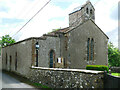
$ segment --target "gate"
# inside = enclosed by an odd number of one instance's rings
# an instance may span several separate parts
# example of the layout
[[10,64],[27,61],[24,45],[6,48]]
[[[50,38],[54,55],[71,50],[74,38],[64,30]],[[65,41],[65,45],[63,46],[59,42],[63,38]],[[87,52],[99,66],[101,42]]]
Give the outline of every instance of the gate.
[[105,73],[104,78],[104,88],[120,88],[120,77],[113,76],[109,74]]

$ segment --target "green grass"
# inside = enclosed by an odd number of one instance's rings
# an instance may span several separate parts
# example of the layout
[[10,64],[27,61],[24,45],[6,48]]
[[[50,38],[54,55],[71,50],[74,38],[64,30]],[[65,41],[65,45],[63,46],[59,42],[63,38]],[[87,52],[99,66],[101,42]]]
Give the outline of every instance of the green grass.
[[110,73],[114,76],[119,76],[120,78],[120,73]]
[[34,86],[37,87],[45,88],[50,90],[54,90],[53,89],[46,86],[39,83],[33,83]]
[[39,83],[36,83],[32,82],[23,76],[20,75],[13,72],[9,72],[4,70],[2,72],[6,73],[7,74],[12,77],[13,77],[18,80],[22,82],[30,85],[36,88],[44,88],[48,90],[53,90],[53,89],[47,86],[43,85]]

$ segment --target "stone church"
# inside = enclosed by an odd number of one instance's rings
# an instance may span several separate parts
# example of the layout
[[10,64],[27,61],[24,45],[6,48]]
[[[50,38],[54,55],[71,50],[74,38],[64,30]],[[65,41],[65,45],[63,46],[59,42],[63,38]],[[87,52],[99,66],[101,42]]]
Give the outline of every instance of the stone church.
[[15,43],[6,47],[2,48],[2,57],[3,69],[4,69],[20,73],[24,75],[28,73],[31,66],[41,67],[56,68],[68,68],[85,69],[87,64],[88,65],[107,65],[108,63],[108,48],[107,50],[108,37],[95,23],[95,10],[93,6],[90,1],[87,1],[87,2],[76,10],[69,14],[69,27],[68,27],[51,32],[47,34],[45,34],[41,37],[32,37]]

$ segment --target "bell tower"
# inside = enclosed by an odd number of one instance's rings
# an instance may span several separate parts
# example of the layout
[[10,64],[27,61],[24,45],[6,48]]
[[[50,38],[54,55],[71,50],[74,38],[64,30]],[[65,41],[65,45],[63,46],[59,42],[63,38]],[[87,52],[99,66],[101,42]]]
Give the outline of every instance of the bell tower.
[[75,27],[82,23],[84,23],[86,20],[91,19],[94,21],[95,21],[95,10],[93,6],[89,0],[85,3],[85,4],[81,6],[74,9],[72,13],[69,14],[69,26],[71,27]]

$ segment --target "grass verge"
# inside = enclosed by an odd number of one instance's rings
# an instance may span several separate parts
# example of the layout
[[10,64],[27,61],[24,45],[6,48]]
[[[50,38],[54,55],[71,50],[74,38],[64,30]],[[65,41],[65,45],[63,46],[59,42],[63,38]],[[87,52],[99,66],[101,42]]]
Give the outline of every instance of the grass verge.
[[36,88],[43,88],[44,90],[44,88],[48,90],[54,90],[51,88],[46,86],[39,83],[36,83],[32,82],[28,79],[23,76],[20,75],[13,72],[9,72],[5,70],[1,71],[4,73],[5,73],[10,76],[13,77],[18,80],[22,82],[30,85]]
[[110,73],[114,76],[119,76],[120,78],[120,73]]

